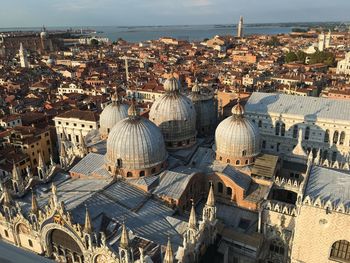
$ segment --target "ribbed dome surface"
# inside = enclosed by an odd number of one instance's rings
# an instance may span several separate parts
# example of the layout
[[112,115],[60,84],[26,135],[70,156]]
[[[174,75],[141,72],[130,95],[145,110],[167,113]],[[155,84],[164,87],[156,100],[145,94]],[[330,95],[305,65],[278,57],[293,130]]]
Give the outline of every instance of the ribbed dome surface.
[[164,136],[165,141],[171,141],[173,142],[187,140],[192,138],[196,136],[196,112],[193,104],[191,100],[178,92],[168,92],[162,96],[162,97],[155,101],[151,108],[149,115],[149,119],[155,123],[161,129]]
[[[243,114],[241,115],[235,115],[236,114],[227,118],[220,123],[217,128],[215,134],[216,152],[217,156],[222,156],[229,157],[233,159],[236,159],[244,157],[254,157],[260,153],[260,136],[258,128],[249,120],[245,118]],[[238,105],[233,108],[239,113],[244,110],[241,105]]]
[[109,131],[111,131],[115,124],[116,124],[121,120],[125,119],[128,115],[128,106],[125,104],[121,103],[117,101],[113,101],[112,103],[107,106],[106,107],[102,112],[100,116],[100,131],[101,135],[106,136],[108,135]]
[[165,161],[167,157],[167,151],[166,151],[163,137],[158,127],[150,121],[142,117],[129,117],[117,123],[110,132],[107,142],[107,148],[106,161],[112,164],[116,164],[120,158],[122,164],[122,168],[131,169],[143,169],[155,166]]

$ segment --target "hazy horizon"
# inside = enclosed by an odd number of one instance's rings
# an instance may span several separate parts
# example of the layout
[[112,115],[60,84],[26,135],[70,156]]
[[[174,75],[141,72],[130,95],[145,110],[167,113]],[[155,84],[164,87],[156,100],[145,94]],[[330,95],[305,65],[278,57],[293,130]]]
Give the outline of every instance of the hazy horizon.
[[[0,27],[1,29],[5,29],[9,28],[12,29],[16,28],[23,29],[27,28],[29,29],[34,28],[38,28],[39,29],[43,27],[48,28],[77,28],[84,27],[82,28],[97,27],[116,27],[120,28],[129,27],[174,27],[197,26],[204,26],[221,25],[226,26],[230,25],[233,26],[237,26],[237,24],[231,23],[232,24],[226,23],[211,23],[209,24],[172,24],[164,25],[159,24],[139,25],[54,25],[48,26],[44,24],[43,25],[33,26],[20,26],[4,27]],[[300,21],[288,22],[282,21],[280,22],[262,22],[248,23],[244,23],[245,26],[261,25],[278,24],[315,24],[338,23],[350,23],[350,21]]]
[[246,24],[285,23],[296,23],[319,22],[327,21],[340,23],[349,19],[350,1],[346,0],[329,1],[325,0],[312,1],[308,0],[296,0],[292,1],[282,0],[182,0],[175,1],[167,0],[129,0],[125,1],[117,0],[39,0],[15,0],[3,2],[0,12],[0,28],[40,27],[44,24],[48,27],[63,27],[114,26],[164,26],[228,24],[233,24],[237,23],[240,15],[244,16]]

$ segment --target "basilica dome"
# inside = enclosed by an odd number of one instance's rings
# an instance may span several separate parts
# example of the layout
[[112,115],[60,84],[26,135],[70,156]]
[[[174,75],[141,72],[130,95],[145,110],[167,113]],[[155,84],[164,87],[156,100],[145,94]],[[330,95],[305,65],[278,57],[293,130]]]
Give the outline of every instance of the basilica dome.
[[259,130],[252,122],[244,117],[244,108],[238,100],[237,104],[232,108],[232,115],[221,122],[218,126],[215,133],[216,159],[222,162],[229,163],[235,166],[242,166],[250,164],[254,162],[255,158],[261,151]]
[[164,84],[165,94],[154,102],[150,110],[149,119],[157,125],[162,131],[167,148],[171,149],[187,147],[195,143],[196,137],[196,112],[192,101],[188,98],[180,93],[180,82],[175,78],[173,77],[166,80]]
[[167,157],[167,152],[165,148],[164,140],[160,129],[153,123],[147,119],[139,116],[136,106],[133,104],[129,107],[128,113],[129,117],[118,122],[112,129],[108,137],[107,142],[106,164],[108,171],[114,175],[120,175],[127,177],[135,178],[155,174],[159,172],[165,168],[165,164]]
[[100,133],[102,138],[107,138],[110,131],[112,130],[113,126],[121,120],[125,119],[128,115],[128,108],[126,104],[124,104],[117,100],[115,96],[113,96],[112,99],[112,103],[105,107],[100,116]]

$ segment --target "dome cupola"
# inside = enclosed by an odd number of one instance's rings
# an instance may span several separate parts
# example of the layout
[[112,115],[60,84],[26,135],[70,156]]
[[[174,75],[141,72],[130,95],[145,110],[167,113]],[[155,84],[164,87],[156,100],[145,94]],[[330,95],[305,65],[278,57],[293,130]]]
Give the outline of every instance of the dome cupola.
[[195,143],[196,139],[196,112],[193,104],[191,100],[182,94],[180,92],[180,83],[176,78],[172,77],[167,79],[164,84],[165,94],[154,102],[150,110],[149,119],[157,125],[161,129],[166,145],[168,149],[173,149],[189,147]]
[[133,102],[128,111],[128,117],[118,122],[112,129],[108,137],[107,144],[107,152],[105,157],[107,170],[113,175],[120,175],[129,178],[135,178],[157,174],[165,168],[166,160],[168,155],[165,146],[162,134],[159,128],[153,123],[147,119],[140,116],[137,107],[134,102]]
[[241,104],[239,98],[236,105],[232,109],[232,115],[221,122],[218,126],[215,133],[216,159],[222,162],[229,163],[235,166],[243,166],[251,164],[254,162],[256,156],[260,154],[261,150],[260,141],[260,136],[258,128],[249,120],[244,117],[244,108]]
[[105,139],[107,138],[109,133],[112,129],[114,125],[118,123],[121,120],[125,119],[128,115],[128,109],[127,105],[121,102],[119,98],[118,99],[116,95],[113,95],[111,101],[112,101],[109,105],[104,108],[100,116],[100,133],[102,138]]

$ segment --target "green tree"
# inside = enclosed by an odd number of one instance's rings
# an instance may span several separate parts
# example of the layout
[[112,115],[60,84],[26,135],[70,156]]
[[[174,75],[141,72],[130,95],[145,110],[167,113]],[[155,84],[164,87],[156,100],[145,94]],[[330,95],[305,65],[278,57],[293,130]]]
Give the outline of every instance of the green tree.
[[293,62],[298,60],[298,57],[296,53],[294,52],[288,52],[285,57],[285,62],[288,63]]
[[99,41],[96,39],[91,39],[91,43],[90,41],[91,46],[98,46],[99,45]]
[[278,36],[273,36],[266,42],[265,43],[266,45],[275,47],[280,46],[281,46],[281,44],[278,38],[276,37]]
[[310,56],[310,58],[309,63],[312,64],[320,63],[324,63],[329,66],[330,66],[334,65],[335,61],[335,57],[333,53],[326,51],[318,51],[316,52]]
[[306,58],[307,56],[305,52],[304,54],[304,52],[300,50],[296,53],[298,60],[299,61],[303,63],[305,63]]

